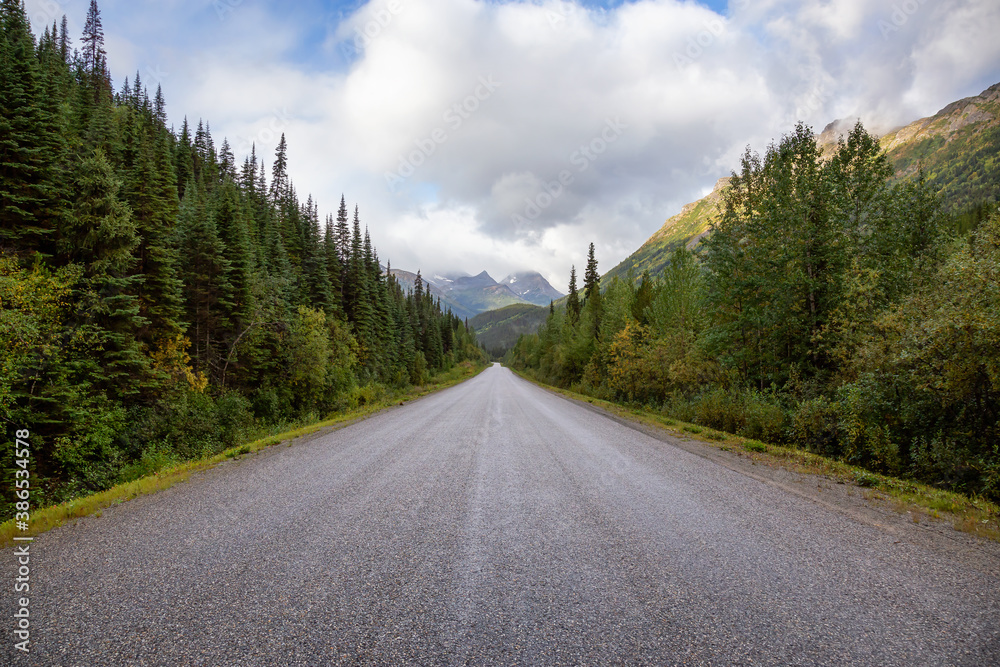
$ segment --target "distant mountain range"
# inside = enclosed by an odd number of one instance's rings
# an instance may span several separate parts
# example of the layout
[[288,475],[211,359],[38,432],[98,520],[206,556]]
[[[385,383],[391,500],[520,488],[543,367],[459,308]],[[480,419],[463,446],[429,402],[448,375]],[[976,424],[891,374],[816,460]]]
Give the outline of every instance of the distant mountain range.
[[[938,191],[946,211],[959,212],[988,199],[995,198],[1000,189],[1000,91],[1000,82],[979,95],[951,103],[933,116],[915,121],[882,136],[880,141],[895,169],[897,179],[912,177],[922,166],[927,182]],[[668,264],[670,252],[683,243],[692,248],[708,233],[710,222],[720,211],[722,190],[728,185],[729,178],[721,178],[708,196],[684,206],[680,212],[672,217],[637,250],[601,278],[607,282],[615,276],[625,278],[631,268],[636,279],[646,270],[655,275]],[[818,137],[818,142],[826,155],[832,153],[840,136],[845,135],[853,126],[855,118],[830,123]]]
[[[536,272],[521,272],[512,274],[497,282],[484,270],[475,276],[461,273],[421,275],[423,282],[432,295],[441,299],[443,307],[451,309],[453,313],[463,318],[471,318],[481,313],[516,304],[525,305],[545,306],[564,295],[553,288],[543,276]],[[416,274],[393,268],[392,272],[404,290],[414,290]]]

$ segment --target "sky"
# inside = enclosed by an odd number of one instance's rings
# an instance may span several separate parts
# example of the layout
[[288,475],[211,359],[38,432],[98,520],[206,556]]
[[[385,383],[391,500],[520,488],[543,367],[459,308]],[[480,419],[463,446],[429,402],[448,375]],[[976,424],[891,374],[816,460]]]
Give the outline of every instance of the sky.
[[[746,146],[762,151],[800,120],[820,131],[834,119],[858,117],[876,133],[934,113],[952,101],[977,94],[1000,79],[1000,3],[993,0],[744,0],[611,2],[439,0],[306,1],[248,0],[99,0],[114,85],[138,72],[151,93],[162,84],[171,124],[208,122],[217,146],[227,137],[241,163],[253,144],[269,165],[282,132],[287,137],[290,174],[302,201],[312,193],[322,214],[335,213],[342,194],[368,227],[382,259],[397,267],[426,273],[489,271],[496,280],[514,271],[537,270],[564,292],[572,264],[582,267],[591,241],[603,273],[634,251],[684,204],[700,198],[735,167]],[[76,46],[90,0],[28,0],[25,4],[37,32],[65,14]]]

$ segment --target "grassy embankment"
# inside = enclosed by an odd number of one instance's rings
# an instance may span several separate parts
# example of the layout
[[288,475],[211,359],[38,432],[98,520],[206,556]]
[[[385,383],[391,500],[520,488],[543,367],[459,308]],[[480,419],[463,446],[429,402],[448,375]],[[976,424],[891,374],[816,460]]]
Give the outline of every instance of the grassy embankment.
[[916,523],[923,517],[947,521],[957,530],[1000,542],[1000,506],[985,499],[970,497],[917,482],[879,474],[807,451],[769,444],[673,419],[653,409],[622,405],[546,384],[521,371],[513,370],[521,377],[539,386],[572,399],[592,404],[616,416],[664,431],[674,436],[696,440],[704,444],[748,458],[755,463],[784,468],[798,473],[820,475],[840,483],[851,484],[862,488],[862,495],[866,500],[886,503],[900,514],[910,512]]
[[339,426],[373,415],[391,406],[398,405],[455,385],[476,375],[489,366],[474,366],[469,362],[462,362],[449,371],[433,377],[429,383],[404,390],[393,391],[372,402],[335,415],[326,420],[305,424],[287,424],[280,426],[286,431],[267,435],[228,449],[212,456],[172,465],[146,476],[91,495],[85,496],[57,505],[33,510],[30,515],[29,530],[25,532],[17,530],[13,519],[0,524],[0,549],[12,545],[14,536],[34,536],[60,526],[72,520],[93,514],[99,516],[104,508],[130,500],[141,495],[152,494],[186,480],[194,473],[208,469],[224,461],[253,453],[264,448],[283,443],[328,427]]

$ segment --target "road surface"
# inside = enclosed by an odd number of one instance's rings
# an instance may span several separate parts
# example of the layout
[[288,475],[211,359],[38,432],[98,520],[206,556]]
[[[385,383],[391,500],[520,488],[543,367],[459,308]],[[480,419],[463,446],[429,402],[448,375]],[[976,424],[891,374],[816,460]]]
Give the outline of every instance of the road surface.
[[[154,496],[143,497],[39,537],[31,547],[32,653],[26,658],[12,649],[12,593],[2,598],[10,664],[111,665],[542,664],[711,664],[988,665],[1000,662],[1000,561],[996,549],[914,527],[889,529],[757,476],[751,476],[618,422],[586,406],[542,390],[496,365],[469,382],[323,435],[223,465]],[[3,552],[8,582],[15,576],[12,551]]]

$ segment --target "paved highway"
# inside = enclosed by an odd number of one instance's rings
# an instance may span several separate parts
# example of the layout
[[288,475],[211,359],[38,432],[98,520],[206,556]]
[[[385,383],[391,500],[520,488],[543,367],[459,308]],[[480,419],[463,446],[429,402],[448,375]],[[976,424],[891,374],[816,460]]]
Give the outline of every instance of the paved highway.
[[[496,365],[471,381],[335,431],[217,467],[157,495],[143,497],[39,537],[32,545],[32,653],[25,658],[13,650],[10,629],[2,652],[13,664],[106,665],[257,665],[396,664],[489,665],[707,664],[987,665],[1000,663],[1000,561],[996,548],[925,529],[881,526],[853,513],[691,452],[693,446],[647,435],[590,408],[542,390]],[[14,580],[13,550],[3,553],[7,581]],[[1,600],[11,630],[12,594]]]

